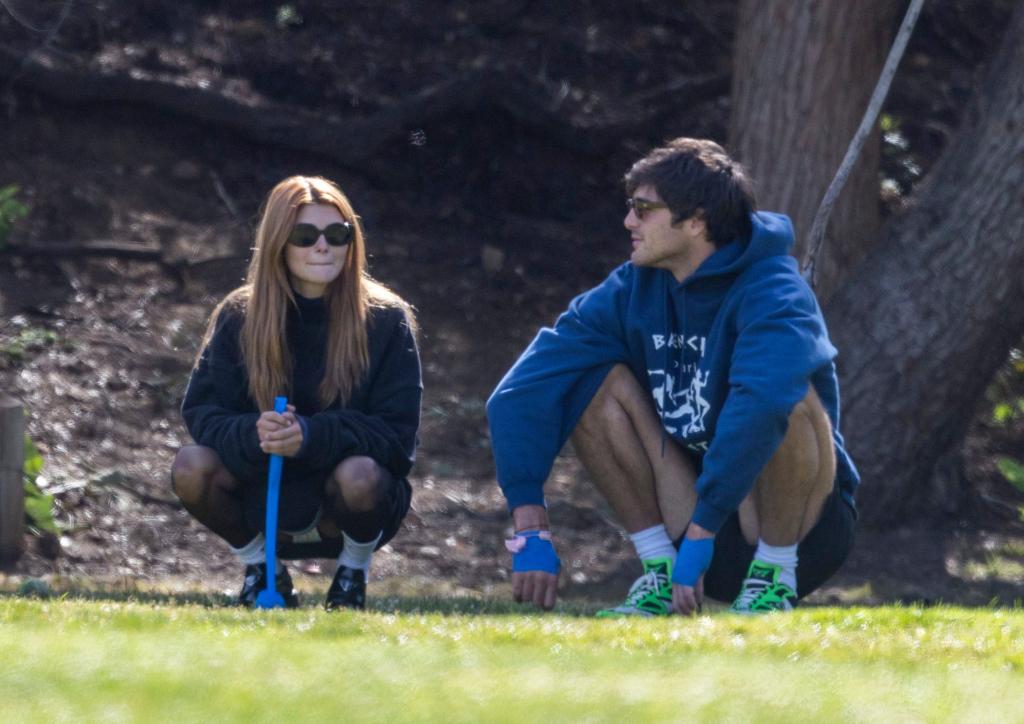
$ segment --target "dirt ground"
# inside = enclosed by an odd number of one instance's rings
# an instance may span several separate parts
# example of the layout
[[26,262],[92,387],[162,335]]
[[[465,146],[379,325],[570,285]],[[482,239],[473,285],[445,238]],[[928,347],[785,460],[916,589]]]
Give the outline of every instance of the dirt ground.
[[[0,390],[21,399],[29,412],[28,429],[47,461],[39,487],[55,497],[60,537],[31,537],[22,559],[0,572],[0,590],[40,577],[56,588],[103,586],[126,590],[233,591],[240,583],[240,569],[224,545],[191,520],[172,498],[168,470],[175,451],[189,440],[177,411],[200,336],[214,303],[243,276],[257,204],[276,181],[293,173],[323,174],[338,181],[350,196],[368,231],[371,271],[416,306],[421,324],[425,396],[412,511],[401,534],[375,557],[371,596],[385,593],[496,596],[508,593],[509,561],[501,542],[510,522],[495,481],[484,410],[486,397],[540,325],[550,323],[573,295],[595,283],[626,254],[617,179],[630,159],[660,137],[628,137],[601,158],[568,152],[504,116],[449,119],[383,152],[396,170],[392,184],[321,157],[250,141],[226,129],[129,103],[67,105],[18,86],[6,91],[0,186],[16,181],[32,211],[13,232],[10,243],[38,253],[0,255]],[[623,19],[613,3],[585,3],[587,24],[577,25],[531,2],[458,4],[435,19],[414,3],[398,3],[385,20],[370,2],[341,12],[295,3],[300,25],[281,20],[279,4],[223,2],[207,15],[155,1],[109,10],[101,25],[87,15],[72,17],[56,45],[110,72],[143,70],[186,77],[209,72],[245,80],[250,91],[292,104],[319,104],[367,116],[403,94],[459,68],[505,56],[509,65],[561,76],[582,94],[569,97],[597,117],[611,110],[610,100],[677,75],[728,71],[730,8],[703,16],[704,32],[692,30],[693,18],[661,15],[649,7]],[[994,457],[1013,448],[1016,431],[992,428],[983,409],[964,449],[977,504],[945,521],[923,521],[894,530],[861,530],[852,558],[813,602],[948,601],[976,605],[1020,599],[1024,574],[1024,531],[1017,508],[1023,501],[998,478]],[[591,601],[616,600],[639,571],[630,546],[568,449],[550,476],[548,496],[564,567],[562,596]],[[886,157],[892,176],[908,185],[907,158],[924,171],[941,148],[941,128],[956,123],[951,114],[986,58],[969,32],[953,55],[918,49],[917,72],[946,86],[925,118],[905,125],[912,150]],[[722,137],[728,108],[719,100],[683,113],[681,124],[690,134]],[[110,256],[75,256],[46,249],[111,243],[160,251],[161,261],[131,261]],[[326,588],[332,568],[328,560],[299,563],[298,586],[309,594]],[[926,31],[941,39],[962,18],[941,16],[973,3],[950,3],[937,9]],[[0,41],[12,47],[32,47],[9,17],[0,21]],[[892,106],[909,108],[920,85],[905,81]],[[501,5],[515,5],[529,17],[510,30]],[[332,23],[347,30],[328,42],[317,27]],[[652,67],[647,59],[659,53],[674,60]],[[546,37],[543,60],[529,42]],[[257,37],[272,49],[262,56],[251,41]],[[983,32],[998,16],[976,16]],[[681,33],[691,53],[676,52]],[[573,60],[588,47],[585,64]]]

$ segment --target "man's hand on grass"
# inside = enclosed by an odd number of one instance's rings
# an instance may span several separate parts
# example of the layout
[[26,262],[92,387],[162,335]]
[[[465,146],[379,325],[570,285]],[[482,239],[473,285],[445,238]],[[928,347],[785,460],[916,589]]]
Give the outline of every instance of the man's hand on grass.
[[688,616],[700,612],[703,601],[703,574],[697,582],[696,586],[692,587],[674,583],[672,587],[672,604],[674,612],[681,615]]
[[523,603],[530,603],[545,610],[550,610],[554,607],[557,597],[558,576],[542,571],[528,571],[526,572],[514,572],[512,576],[513,597],[516,602]]
[[700,611],[703,601],[703,582],[704,574],[710,564],[714,549],[714,533],[692,522],[687,529],[686,535],[680,547],[673,573],[672,599],[673,609],[676,613],[687,616],[694,615]]
[[521,603],[530,603],[545,610],[551,610],[556,603],[560,564],[552,542],[546,510],[542,506],[530,505],[517,507],[512,513],[516,534],[505,544],[513,556],[512,588],[514,600]]

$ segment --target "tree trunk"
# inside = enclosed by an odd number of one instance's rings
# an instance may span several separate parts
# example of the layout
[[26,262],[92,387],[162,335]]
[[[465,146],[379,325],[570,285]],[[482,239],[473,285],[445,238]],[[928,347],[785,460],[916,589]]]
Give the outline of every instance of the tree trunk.
[[951,146],[931,172],[912,209],[884,233],[885,243],[853,272],[825,309],[840,355],[839,362],[844,396],[843,429],[865,481],[860,500],[868,518],[877,524],[934,511],[955,512],[964,486],[953,490],[936,468],[960,442],[985,388],[1024,331],[1024,42],[1024,3],[1018,5],[999,51]]
[[[804,258],[807,235],[818,207],[860,122],[890,46],[894,20],[892,0],[741,0],[734,57],[730,151],[749,168],[755,180],[759,207],[790,214],[797,233],[796,257]],[[880,150],[877,130],[868,142],[834,210],[818,266],[818,295],[825,300],[878,237],[879,226],[878,173]]]

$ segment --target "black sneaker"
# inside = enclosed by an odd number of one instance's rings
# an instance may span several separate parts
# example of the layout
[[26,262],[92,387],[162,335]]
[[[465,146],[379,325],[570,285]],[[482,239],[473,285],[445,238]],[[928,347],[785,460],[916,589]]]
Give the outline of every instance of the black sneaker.
[[[237,605],[251,608],[255,607],[257,595],[266,588],[266,564],[251,564],[246,566],[243,586],[237,598]],[[275,576],[276,589],[284,599],[286,608],[296,608],[299,604],[297,594],[293,586],[293,582],[286,568],[282,566],[281,570]]]
[[330,611],[340,608],[347,608],[361,610],[365,609],[366,587],[366,581],[365,572],[361,569],[341,565],[338,569],[327,592],[325,604],[325,610]]

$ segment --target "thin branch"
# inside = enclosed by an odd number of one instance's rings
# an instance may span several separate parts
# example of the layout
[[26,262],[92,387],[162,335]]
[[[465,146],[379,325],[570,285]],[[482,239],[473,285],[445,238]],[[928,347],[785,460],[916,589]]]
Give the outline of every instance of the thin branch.
[[[41,44],[25,56],[20,65],[12,74],[7,83],[3,95],[9,94],[16,82],[37,53],[48,48],[55,38],[57,33],[69,15],[73,4],[73,0],[65,0],[62,10],[56,21],[48,30],[46,35]],[[16,20],[35,32],[43,32],[23,22],[6,1],[3,5]]]
[[140,485],[137,480],[118,474],[108,474],[88,482],[95,486],[116,488],[121,491],[134,496],[144,503],[179,509],[181,505],[178,500],[152,495],[141,490],[131,484]]
[[84,244],[49,244],[34,246],[8,244],[0,255],[15,255],[25,258],[47,258],[55,260],[86,257],[114,257],[120,259],[160,263],[164,262],[162,250],[156,247],[114,242],[95,242]]
[[822,246],[829,218],[840,193],[851,173],[854,165],[872,131],[897,69],[922,8],[924,0],[912,0],[879,78],[865,114],[840,166],[826,193],[813,221],[807,245],[808,253],[801,270],[805,279],[814,287],[817,280],[816,262]]
[[[48,27],[39,27],[33,24],[31,20],[22,14],[10,0],[0,0],[0,6],[3,6],[12,17],[21,25],[32,32],[49,34],[53,32],[54,28],[59,26],[63,21],[63,18],[58,19],[55,24]],[[65,3],[65,7],[71,4],[69,0]]]
[[228,193],[219,176],[215,171],[211,170],[209,174],[216,192],[226,208],[234,219],[239,225],[245,225],[233,199]]
[[183,287],[189,274],[200,272],[205,266],[225,262],[234,262],[246,259],[248,255],[232,254],[195,260],[182,258],[168,259],[160,248],[112,242],[94,242],[83,245],[65,244],[50,244],[39,246],[7,245],[0,253],[0,260],[7,255],[46,260],[54,262],[75,258],[107,258],[155,264],[168,275],[179,288]]

